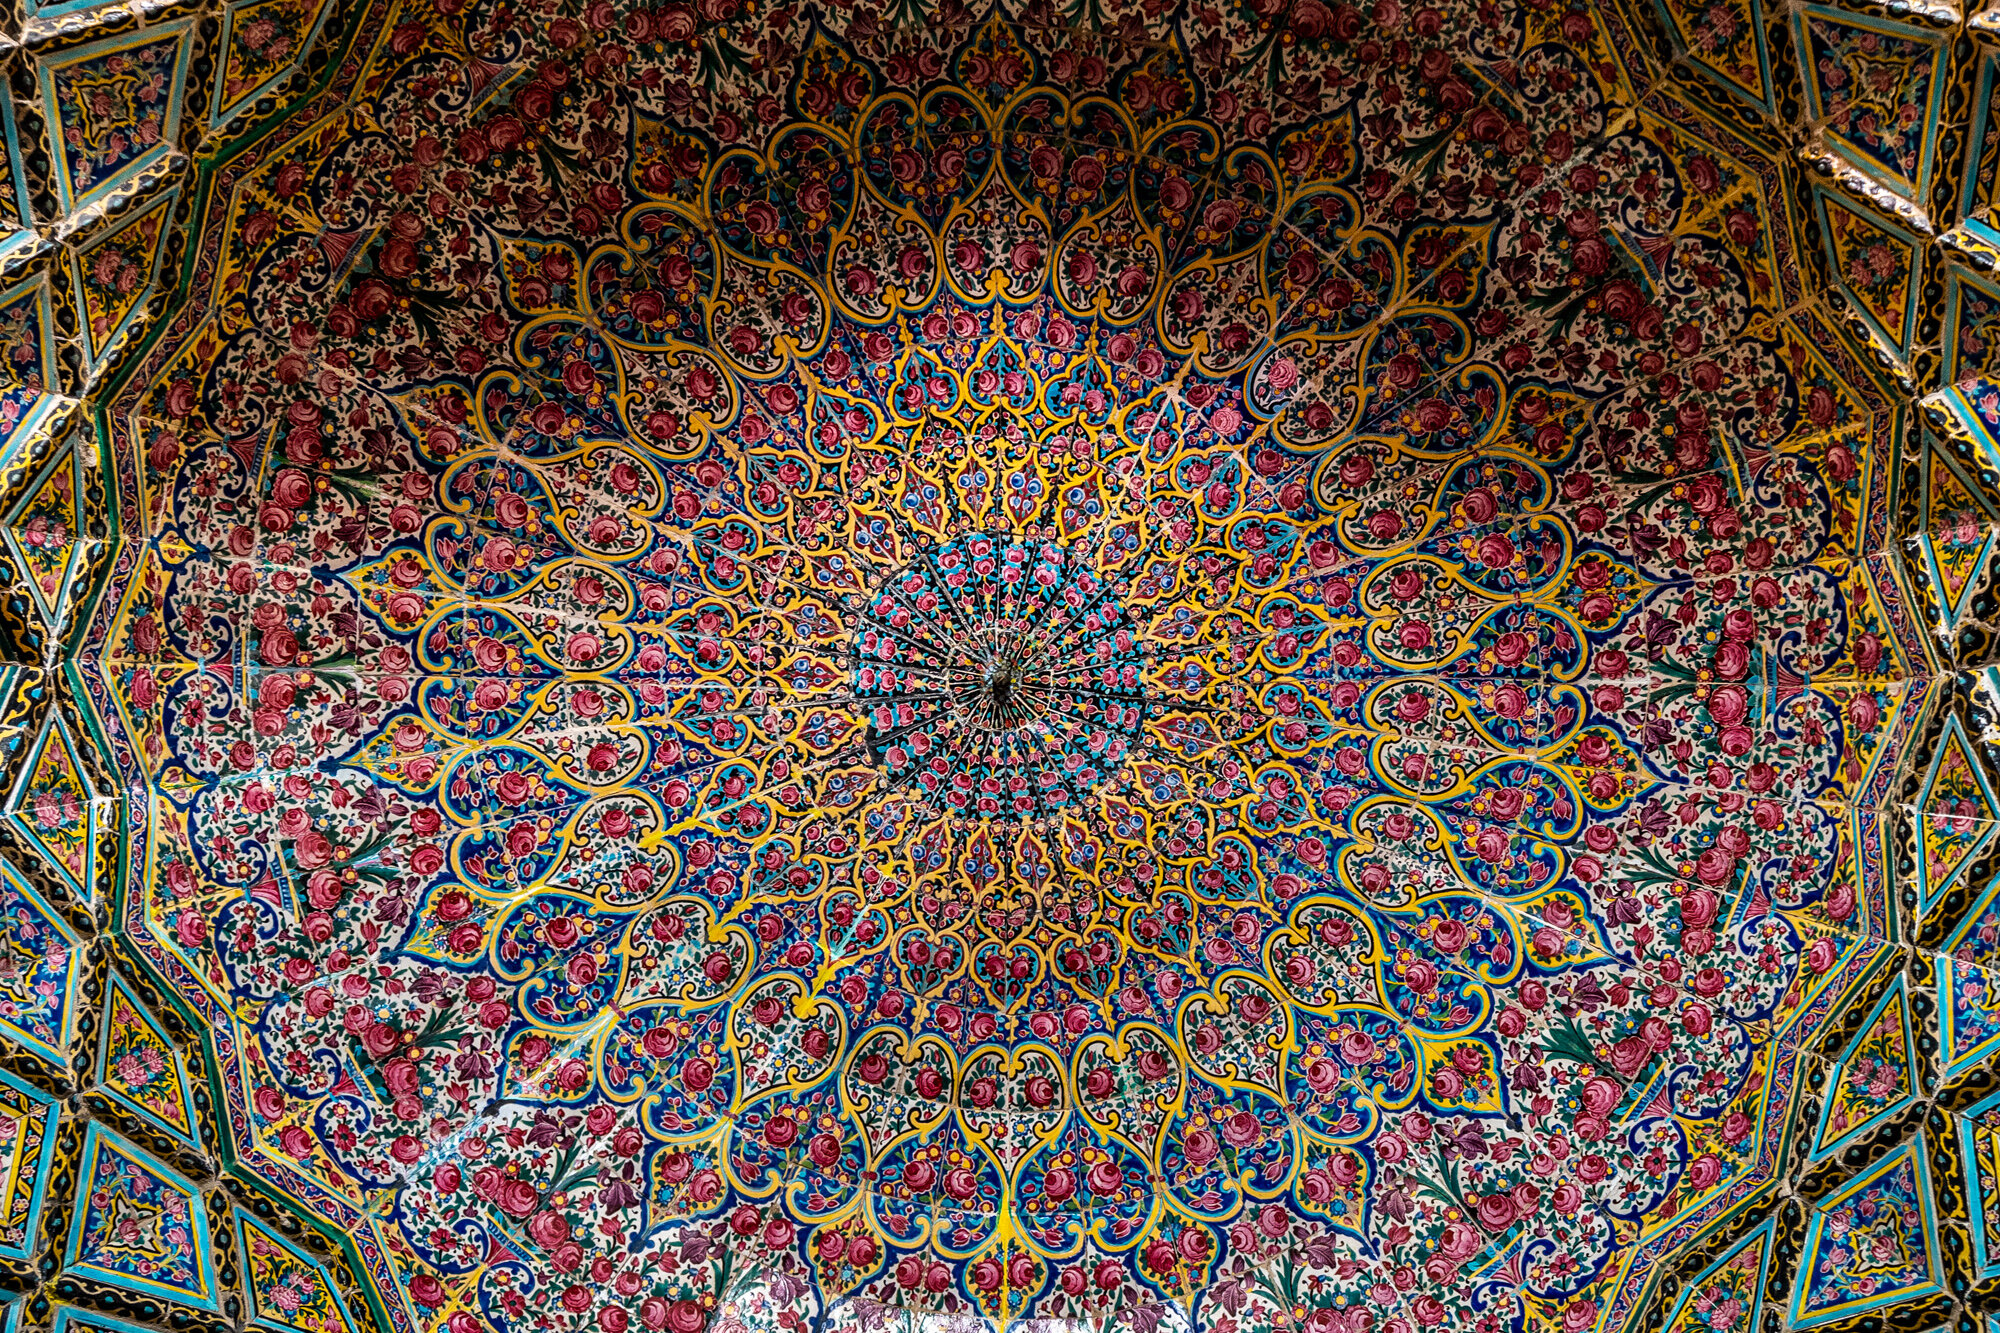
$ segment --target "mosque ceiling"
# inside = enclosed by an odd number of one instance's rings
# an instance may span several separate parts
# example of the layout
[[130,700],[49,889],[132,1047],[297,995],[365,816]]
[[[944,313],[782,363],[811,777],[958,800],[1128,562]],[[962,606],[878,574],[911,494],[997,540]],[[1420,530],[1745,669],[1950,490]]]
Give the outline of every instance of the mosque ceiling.
[[1942,4],[1409,0],[775,6],[751,0],[227,0],[9,5],[0,16],[0,908],[0,1291],[8,1333],[671,1333],[774,1328],[1310,1330],[1315,1333],[1982,1330],[2000,1311],[2000,269],[2000,18]]

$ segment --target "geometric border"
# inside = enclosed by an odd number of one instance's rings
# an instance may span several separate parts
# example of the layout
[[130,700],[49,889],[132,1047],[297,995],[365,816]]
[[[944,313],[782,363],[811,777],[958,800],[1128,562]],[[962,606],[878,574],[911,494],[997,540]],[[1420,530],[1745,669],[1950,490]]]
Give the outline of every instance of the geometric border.
[[154,1330],[86,1309],[59,1304],[55,1309],[55,1318],[50,1333],[69,1333],[73,1324],[84,1328],[102,1330],[106,1333],[158,1333]]

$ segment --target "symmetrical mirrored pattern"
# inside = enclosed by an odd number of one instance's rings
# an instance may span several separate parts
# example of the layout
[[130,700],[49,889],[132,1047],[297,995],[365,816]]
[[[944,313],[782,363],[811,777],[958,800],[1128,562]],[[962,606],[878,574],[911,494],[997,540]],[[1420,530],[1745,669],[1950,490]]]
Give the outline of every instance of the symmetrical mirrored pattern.
[[1983,1330],[2000,1305],[2000,72],[2000,17],[1936,4],[1459,0],[649,5],[626,0],[22,0],[0,17],[0,647],[0,1300],[10,1333],[682,1333],[890,1328],[1316,1333]]

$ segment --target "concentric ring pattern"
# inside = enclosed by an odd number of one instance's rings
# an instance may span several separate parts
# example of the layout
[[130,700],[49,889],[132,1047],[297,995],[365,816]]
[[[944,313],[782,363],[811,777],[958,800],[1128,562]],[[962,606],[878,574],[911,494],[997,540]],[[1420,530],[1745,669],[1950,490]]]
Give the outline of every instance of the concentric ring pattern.
[[1975,1326],[2000,1272],[1988,1058],[2000,1046],[1989,632],[2000,398],[1992,393],[1987,20],[1944,9],[1435,2],[840,8],[473,0],[337,6],[242,0],[217,8],[23,14],[0,334],[9,338],[6,678],[0,1089],[23,1147],[0,1203],[0,1259],[35,1325],[453,1333],[1030,1326],[1376,1333]]
[[[535,76],[500,110],[422,75],[431,37],[324,159],[280,166],[257,204],[280,221],[244,269],[243,321],[150,449],[190,456],[263,440],[260,476],[188,515],[175,589],[211,588],[222,614],[194,625],[174,592],[123,627],[239,664],[248,729],[215,743],[174,720],[208,685],[143,663],[119,684],[144,741],[199,788],[162,827],[153,911],[255,1009],[246,1074],[268,1135],[307,1172],[390,1193],[419,1311],[457,1306],[506,1328],[569,1316],[690,1323],[711,1273],[686,1247],[765,1272],[771,1299],[1072,1316],[1216,1294],[1275,1246],[1320,1246],[1333,1319],[1472,1326],[1495,1317],[1472,1260],[1507,1264],[1534,1308],[1584,1322],[1622,1226],[1752,1171],[1764,1137],[1766,1032],[1809,1004],[1856,939],[1856,889],[1823,875],[1843,828],[1815,799],[1856,789],[1899,717],[1878,593],[1849,566],[1877,450],[1843,365],[1771,315],[1786,283],[1782,204],[1685,138],[1620,131],[1599,28],[1491,53],[1439,41],[1472,15],[1408,18],[1354,105],[1283,133],[1215,122],[1184,55],[1166,49],[1065,87],[1044,38],[997,19],[974,24],[919,77],[815,36],[786,95],[721,143],[637,102],[615,112],[558,50],[517,56]],[[1778,901],[1742,920],[1745,882]]]

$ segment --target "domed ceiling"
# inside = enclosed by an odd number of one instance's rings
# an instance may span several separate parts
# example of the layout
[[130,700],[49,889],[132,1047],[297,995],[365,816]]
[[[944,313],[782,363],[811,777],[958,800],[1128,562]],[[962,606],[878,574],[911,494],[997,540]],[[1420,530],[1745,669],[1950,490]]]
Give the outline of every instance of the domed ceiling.
[[1993,552],[2000,493],[2000,232],[1993,229],[2000,20],[1934,5],[1408,0],[800,7],[735,0],[236,0],[103,6],[22,0],[3,17],[0,496],[0,1284],[9,1332],[500,1333],[902,1328],[1354,1333],[1979,1329],[2000,1304],[2000,800]]

